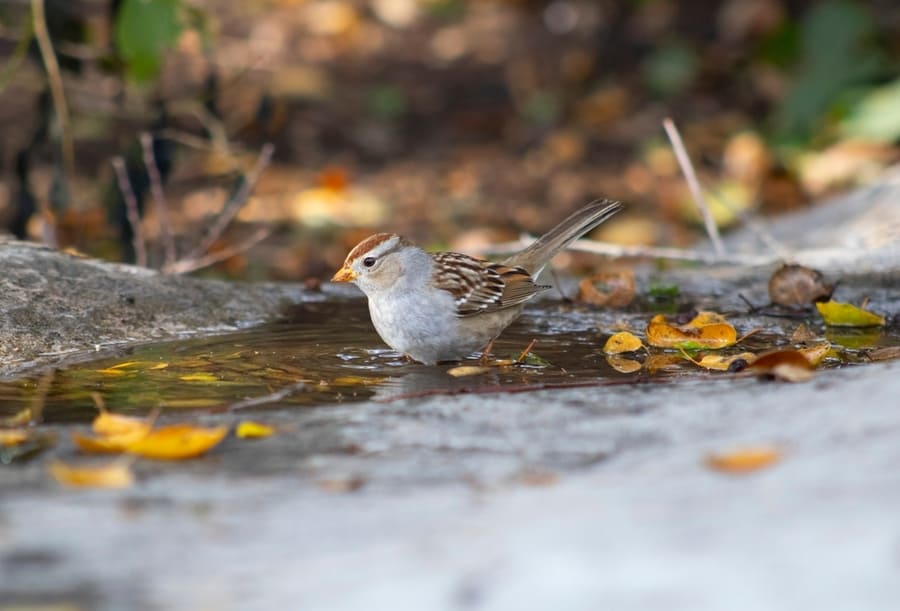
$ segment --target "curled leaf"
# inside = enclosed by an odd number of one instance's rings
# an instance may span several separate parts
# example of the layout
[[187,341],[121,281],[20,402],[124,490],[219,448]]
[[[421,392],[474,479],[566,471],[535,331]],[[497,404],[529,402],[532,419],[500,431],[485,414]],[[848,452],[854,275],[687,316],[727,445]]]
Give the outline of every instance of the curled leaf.
[[777,380],[789,382],[804,382],[810,380],[814,375],[814,367],[809,360],[802,352],[795,350],[781,350],[764,354],[758,357],[749,370],[757,374],[771,376]]
[[854,327],[862,327],[885,326],[885,318],[879,315],[848,303],[837,302],[833,301],[816,303],[816,307],[826,324],[831,326]]
[[737,340],[737,334],[735,328],[720,315],[713,312],[699,312],[695,318],[685,325],[672,325],[666,321],[664,315],[660,314],[653,317],[648,325],[646,335],[648,344],[655,347],[672,348],[680,348],[685,350],[708,349],[718,349],[733,345]]
[[608,338],[602,351],[607,354],[618,354],[636,351],[643,348],[643,344],[639,338],[630,332],[623,331],[614,334]]
[[768,290],[771,303],[786,306],[803,306],[830,298],[834,290],[834,286],[827,283],[821,273],[816,270],[795,264],[786,264],[774,272],[769,281]]
[[603,272],[582,280],[579,285],[578,301],[595,305],[610,307],[623,307],[628,305],[633,301],[635,294],[635,283],[633,271],[629,270],[615,272]]

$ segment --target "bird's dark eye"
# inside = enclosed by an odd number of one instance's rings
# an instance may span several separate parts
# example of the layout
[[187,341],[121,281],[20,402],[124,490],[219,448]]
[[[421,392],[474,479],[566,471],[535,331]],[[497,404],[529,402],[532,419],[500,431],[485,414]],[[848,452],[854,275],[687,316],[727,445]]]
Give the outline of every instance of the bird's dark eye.
[[368,268],[372,267],[376,262],[376,258],[372,257],[367,257],[363,259],[363,265]]

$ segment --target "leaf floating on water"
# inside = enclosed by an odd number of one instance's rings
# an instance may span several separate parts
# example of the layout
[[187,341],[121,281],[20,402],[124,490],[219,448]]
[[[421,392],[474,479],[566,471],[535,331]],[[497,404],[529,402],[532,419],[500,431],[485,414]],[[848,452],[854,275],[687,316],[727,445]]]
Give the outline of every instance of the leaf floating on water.
[[204,382],[209,383],[218,382],[219,378],[215,374],[203,372],[199,372],[195,373],[180,375],[179,379],[183,381],[194,382]]
[[11,446],[19,445],[28,440],[29,434],[27,430],[17,429],[11,429],[9,430],[0,430],[0,445]]
[[28,425],[31,421],[33,417],[33,411],[30,407],[26,407],[15,414],[0,420],[0,426],[9,427],[16,427]]
[[255,439],[269,437],[275,433],[274,427],[261,423],[250,421],[242,421],[237,425],[235,434],[238,438]]
[[135,480],[130,463],[118,460],[105,465],[97,465],[74,467],[57,460],[52,460],[48,466],[50,473],[57,482],[63,485],[73,487],[106,488],[123,488],[131,486]]
[[809,362],[813,367],[817,367],[831,350],[831,344],[827,342],[798,350]]
[[346,376],[340,376],[331,381],[331,384],[337,386],[363,386],[376,385],[381,383],[386,379],[381,377]]
[[152,427],[152,419],[146,419],[112,413],[104,410],[96,416],[92,423],[92,429],[95,434],[103,436],[115,436],[126,435],[139,436],[146,435]]
[[200,456],[222,441],[227,434],[229,427],[223,426],[209,428],[199,427],[187,424],[175,424],[154,429],[146,436],[128,447],[128,452],[148,458],[178,460]]
[[816,307],[823,319],[826,325],[845,327],[872,327],[885,325],[885,318],[879,315],[848,303],[830,301],[822,303],[816,303]]
[[719,314],[712,312],[699,312],[695,318],[685,325],[672,325],[666,321],[664,315],[660,314],[653,317],[648,325],[646,334],[648,345],[665,348],[680,348],[685,350],[708,349],[718,349],[733,345],[737,340],[736,329]]
[[140,371],[149,370],[156,370],[163,369],[168,367],[168,363],[164,362],[146,361],[126,361],[97,371],[98,373],[109,376],[121,376]]
[[614,334],[608,338],[603,348],[603,352],[609,355],[613,355],[640,350],[644,347],[642,341],[636,336],[629,332],[623,331]]
[[739,354],[729,355],[708,354],[697,360],[690,359],[698,366],[705,369],[720,371],[733,371],[740,370],[753,363],[757,358],[755,354],[748,352],[744,352]]
[[750,447],[724,453],[712,454],[706,457],[706,464],[711,468],[718,471],[735,474],[741,474],[753,472],[773,465],[781,459],[781,452],[772,447],[761,446],[759,447]]
[[488,366],[484,366],[462,365],[464,366],[459,366],[448,369],[446,373],[454,377],[464,377],[478,375],[494,371],[494,368]]
[[608,365],[618,372],[627,374],[634,373],[641,370],[642,366],[642,362],[616,355],[610,355],[605,358]]

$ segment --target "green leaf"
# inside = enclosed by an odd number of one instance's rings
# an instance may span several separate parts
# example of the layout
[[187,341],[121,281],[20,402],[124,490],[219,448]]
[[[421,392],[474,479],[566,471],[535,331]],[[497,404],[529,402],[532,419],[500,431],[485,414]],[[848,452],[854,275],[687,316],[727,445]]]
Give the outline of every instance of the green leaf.
[[152,78],[158,73],[164,51],[169,48],[177,38],[181,30],[179,15],[181,0],[124,0],[115,25],[115,40],[120,53],[127,66],[129,74],[135,80],[144,81]]
[[900,78],[886,85],[872,90],[853,105],[841,125],[841,131],[845,137],[857,138],[886,143],[891,143],[900,139]]

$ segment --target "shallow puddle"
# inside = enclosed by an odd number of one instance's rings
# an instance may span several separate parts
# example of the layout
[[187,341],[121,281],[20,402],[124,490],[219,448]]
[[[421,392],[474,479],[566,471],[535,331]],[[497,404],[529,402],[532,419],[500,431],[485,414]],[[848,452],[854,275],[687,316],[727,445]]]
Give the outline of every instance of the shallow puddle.
[[[42,412],[34,419],[49,423],[88,422],[96,413],[93,395],[99,394],[110,409],[125,413],[146,413],[155,408],[217,411],[248,399],[263,397],[293,386],[296,390],[268,404],[272,406],[317,406],[370,399],[387,401],[438,393],[511,391],[573,385],[623,383],[679,377],[720,376],[729,374],[701,370],[674,354],[667,365],[653,372],[620,373],[611,367],[601,348],[615,326],[629,325],[640,334],[650,316],[640,307],[629,313],[577,307],[549,300],[530,307],[495,343],[493,354],[497,359],[514,359],[535,337],[534,357],[522,364],[490,367],[487,371],[455,378],[447,373],[453,364],[431,367],[414,364],[387,348],[373,331],[363,299],[350,299],[297,306],[289,321],[232,334],[124,348],[95,361],[81,363],[45,376],[0,383],[0,421],[31,407]],[[742,333],[758,327],[765,330],[750,336],[731,351],[760,351],[790,344],[791,333],[802,321],[734,314],[728,316]],[[824,367],[862,361],[866,348],[900,345],[899,341],[880,330],[823,333],[837,348]],[[473,359],[465,365],[478,365]]]

